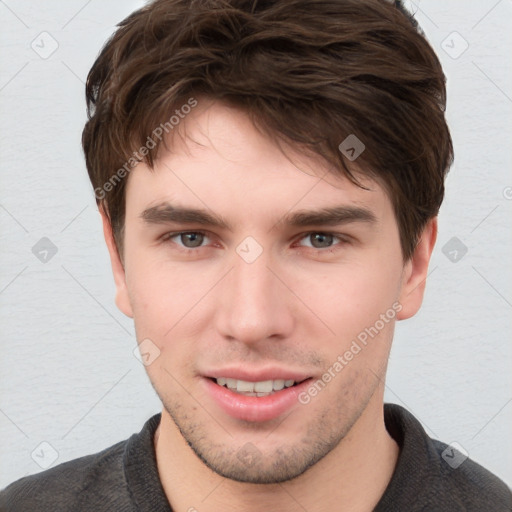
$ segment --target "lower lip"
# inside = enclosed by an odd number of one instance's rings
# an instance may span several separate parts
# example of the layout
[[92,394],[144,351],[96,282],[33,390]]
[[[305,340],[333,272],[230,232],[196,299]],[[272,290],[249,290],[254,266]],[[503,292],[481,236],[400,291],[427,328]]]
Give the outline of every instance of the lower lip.
[[205,378],[204,380],[207,392],[223,411],[234,418],[241,420],[255,422],[262,422],[271,420],[278,417],[290,409],[298,403],[298,395],[307,388],[311,379],[306,380],[297,385],[277,391],[270,395],[262,397],[255,397],[242,395],[234,392],[223,386],[218,385],[213,379]]

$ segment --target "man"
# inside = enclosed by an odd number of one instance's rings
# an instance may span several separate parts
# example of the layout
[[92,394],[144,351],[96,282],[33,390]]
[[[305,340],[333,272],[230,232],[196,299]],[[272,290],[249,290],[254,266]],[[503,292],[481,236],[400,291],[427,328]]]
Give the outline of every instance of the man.
[[445,80],[438,59],[402,5],[382,0],[283,1],[247,0],[157,0],[124,20],[95,63],[86,82],[89,118],[82,136],[86,162],[99,207],[117,289],[116,305],[133,320],[148,376],[163,405],[162,414],[150,418],[140,433],[103,451],[14,482],[1,493],[0,510],[105,511],[296,511],[451,511],[512,510],[512,496],[505,483],[468,458],[458,465],[445,461],[460,456],[453,448],[428,437],[417,420],[402,407],[383,403],[385,375],[395,322],[413,316],[421,305],[429,261],[437,236],[437,214],[444,195],[444,178],[452,160],[452,144],[444,116]]

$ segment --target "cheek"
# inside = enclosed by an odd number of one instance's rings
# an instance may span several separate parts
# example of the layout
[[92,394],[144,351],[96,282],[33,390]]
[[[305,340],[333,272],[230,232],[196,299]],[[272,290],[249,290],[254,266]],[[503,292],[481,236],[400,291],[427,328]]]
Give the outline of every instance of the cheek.
[[212,276],[191,265],[189,270],[184,271],[183,266],[179,267],[168,262],[152,261],[134,252],[127,268],[127,286],[133,311],[136,331],[138,340],[148,338],[154,341],[162,351],[168,349],[175,337],[179,335],[182,346],[187,347],[187,337],[191,337],[198,327],[208,320],[206,309],[209,302],[209,291],[213,285]]
[[[393,306],[399,294],[400,268],[396,263],[386,266],[383,261],[370,264],[362,262],[358,264],[332,267],[326,272],[316,272],[304,273],[301,278],[296,279],[297,286],[296,293],[318,316],[324,323],[318,322],[319,329],[325,329],[325,324],[338,340],[344,343],[355,338],[359,333],[372,326],[379,320],[381,315],[388,313],[388,317],[394,318],[396,312]],[[391,329],[387,322],[385,327],[381,329],[383,336]]]

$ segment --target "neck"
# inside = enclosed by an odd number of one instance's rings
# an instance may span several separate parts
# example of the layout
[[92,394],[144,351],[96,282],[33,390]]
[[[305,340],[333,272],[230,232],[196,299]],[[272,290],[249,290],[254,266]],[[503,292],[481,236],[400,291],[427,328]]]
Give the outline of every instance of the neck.
[[211,512],[219,510],[257,512],[272,509],[285,512],[303,509],[312,512],[331,510],[358,512],[367,512],[374,509],[389,483],[396,465],[399,449],[385,428],[382,403],[382,393],[376,393],[360,417],[345,438],[331,452],[303,474],[292,480],[279,484],[250,484],[233,481],[216,474],[200,461],[185,441],[164,408],[161,421],[155,436],[155,446],[158,469],[164,490],[173,510]]

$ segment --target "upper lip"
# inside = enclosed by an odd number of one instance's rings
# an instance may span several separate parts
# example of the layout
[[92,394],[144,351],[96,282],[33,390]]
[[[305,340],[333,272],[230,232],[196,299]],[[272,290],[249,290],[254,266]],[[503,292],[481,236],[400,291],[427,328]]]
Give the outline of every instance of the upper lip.
[[204,372],[203,375],[214,379],[222,377],[251,382],[257,382],[273,380],[292,380],[296,382],[301,382],[312,376],[302,372],[285,369],[276,368],[254,369],[249,369],[228,367],[228,368],[213,370],[209,372]]

